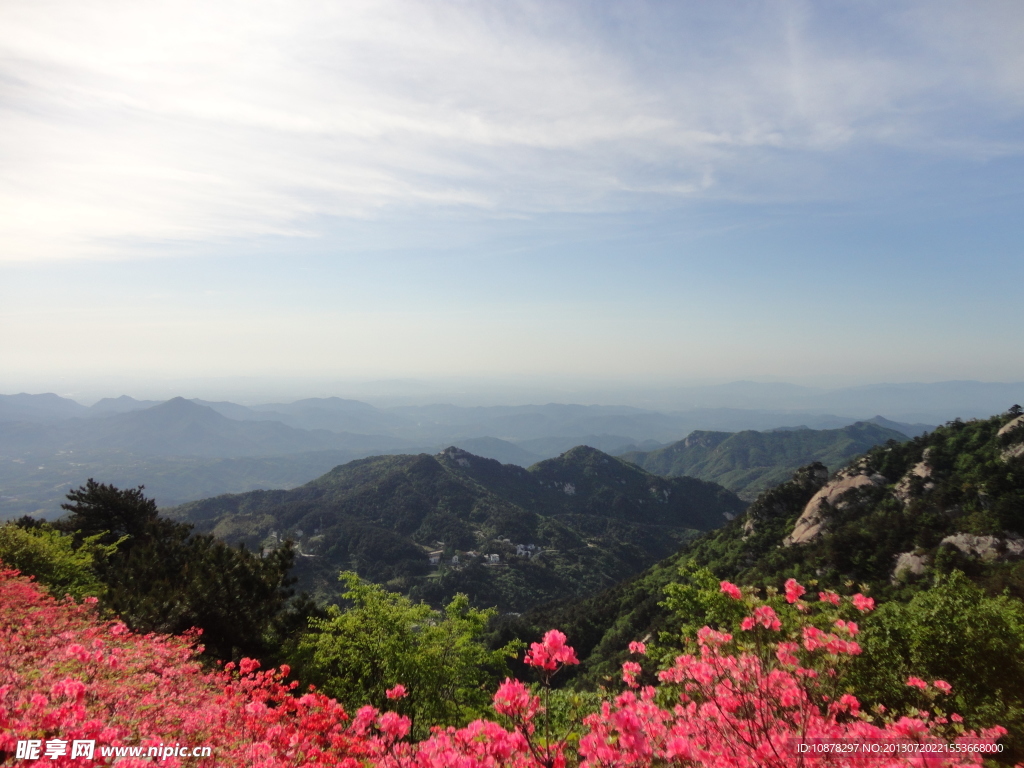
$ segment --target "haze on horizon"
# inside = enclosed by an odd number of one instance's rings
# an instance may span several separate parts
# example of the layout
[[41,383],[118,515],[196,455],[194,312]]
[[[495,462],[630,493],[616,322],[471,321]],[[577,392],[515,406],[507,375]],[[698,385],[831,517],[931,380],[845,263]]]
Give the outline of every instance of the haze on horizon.
[[0,7],[0,391],[149,395],[130,382],[294,382],[295,395],[313,394],[308,383],[394,379],[590,391],[744,379],[838,384],[951,380],[1024,381],[1020,289],[1024,279],[1024,6],[1017,2],[751,2],[742,4],[530,2],[464,4],[383,0],[339,4],[184,2],[168,4],[18,0]]

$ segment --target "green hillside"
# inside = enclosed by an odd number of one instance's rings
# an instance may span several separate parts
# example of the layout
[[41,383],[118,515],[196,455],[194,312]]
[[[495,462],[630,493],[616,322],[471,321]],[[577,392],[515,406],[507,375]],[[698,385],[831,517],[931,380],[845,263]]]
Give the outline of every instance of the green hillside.
[[336,587],[337,572],[348,569],[388,587],[439,604],[459,592],[467,593],[476,604],[518,612],[555,598],[585,596],[635,574],[674,551],[698,532],[712,529],[741,514],[746,504],[731,492],[715,484],[691,478],[662,478],[592,448],[581,446],[526,470],[451,448],[437,455],[378,456],[350,462],[297,489],[219,496],[168,510],[168,514],[232,543],[271,548],[290,538],[298,543],[296,573],[301,586],[328,597]]
[[935,577],[959,569],[991,595],[1003,593],[1024,600],[1024,508],[1024,417],[1017,410],[982,421],[955,421],[908,442],[878,446],[827,481],[827,470],[820,462],[800,469],[791,480],[761,494],[741,518],[705,535],[637,577],[583,601],[564,601],[527,614],[519,625],[504,630],[528,635],[537,626],[559,626],[567,633],[583,659],[582,674],[595,680],[614,671],[627,641],[669,629],[670,614],[662,605],[665,584],[680,581],[680,568],[709,568],[718,579],[763,586],[779,586],[787,578],[843,591],[854,585],[883,600],[905,601],[933,582]]
[[858,422],[840,429],[822,430],[800,429],[763,432],[748,430],[736,433],[705,431],[695,431],[683,440],[655,451],[623,453],[619,456],[655,474],[666,476],[688,476],[716,482],[737,493],[742,499],[753,500],[760,492],[786,481],[798,467],[817,461],[831,467],[843,466],[855,457],[890,440],[903,441],[908,439],[906,434],[869,422]]

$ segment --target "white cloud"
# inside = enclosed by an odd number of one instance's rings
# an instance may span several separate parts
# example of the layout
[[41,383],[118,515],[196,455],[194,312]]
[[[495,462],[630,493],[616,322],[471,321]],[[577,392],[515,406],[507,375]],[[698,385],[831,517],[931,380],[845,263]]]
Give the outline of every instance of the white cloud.
[[[404,2],[174,2],[29,0],[4,3],[0,24],[0,260],[135,255],[149,244],[197,242],[272,234],[309,236],[314,217],[380,217],[392,208],[469,209],[488,215],[526,215],[546,211],[593,211],[658,198],[741,197],[775,171],[765,155],[779,149],[819,159],[846,147],[876,144],[972,155],[1020,152],[1020,142],[981,132],[971,120],[1018,117],[1023,104],[1020,45],[1024,16],[1018,3],[908,5],[876,21],[896,42],[869,46],[824,23],[818,6],[777,2],[697,24],[647,18],[652,44],[627,23],[619,33],[587,5]],[[944,118],[969,106],[974,116],[957,124]],[[795,193],[778,180],[769,193],[784,197]]]

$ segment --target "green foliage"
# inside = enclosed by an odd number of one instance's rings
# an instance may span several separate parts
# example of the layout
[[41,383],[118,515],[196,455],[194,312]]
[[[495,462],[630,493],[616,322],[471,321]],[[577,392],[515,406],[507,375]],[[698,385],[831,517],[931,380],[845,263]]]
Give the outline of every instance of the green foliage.
[[389,704],[385,691],[401,683],[409,694],[388,707],[410,716],[417,734],[421,736],[433,725],[462,725],[486,712],[496,683],[508,674],[507,660],[522,647],[514,641],[496,650],[488,650],[482,641],[488,623],[497,611],[473,609],[465,595],[458,595],[440,611],[360,579],[356,573],[343,572],[339,579],[348,587],[343,597],[352,604],[346,610],[331,605],[325,619],[310,619],[310,632],[300,640],[297,661],[303,677],[317,682],[323,690],[353,710],[368,703],[382,709]]
[[942,707],[963,714],[968,728],[1000,723],[1010,730],[1011,741],[1018,754],[1024,752],[1024,603],[1006,596],[989,597],[958,570],[940,579],[933,588],[917,593],[908,603],[886,602],[862,624],[861,644],[864,652],[854,663],[851,681],[859,698],[868,703],[882,702],[891,709],[913,706],[918,692],[906,685],[907,676],[945,680],[953,686],[953,693]]
[[85,538],[76,550],[73,536],[61,532],[46,524],[26,526],[10,523],[0,527],[0,562],[33,576],[57,598],[67,594],[79,600],[87,596],[102,596],[106,590],[97,573],[97,565],[113,555],[119,542],[103,545],[99,540],[105,536],[102,532]]
[[681,637],[694,638],[701,627],[708,626],[718,629],[732,629],[747,613],[744,604],[722,593],[719,581],[708,568],[696,568],[692,563],[684,562],[679,569],[679,580],[668,584],[664,588],[665,599],[660,605],[669,611],[671,618],[669,629],[661,632],[659,638],[661,642],[677,649]]

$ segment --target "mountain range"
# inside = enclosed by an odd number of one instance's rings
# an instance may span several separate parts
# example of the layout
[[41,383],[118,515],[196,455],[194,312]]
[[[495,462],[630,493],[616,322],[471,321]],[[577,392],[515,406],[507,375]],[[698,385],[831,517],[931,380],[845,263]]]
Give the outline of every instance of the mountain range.
[[[698,416],[665,414],[628,407],[558,405],[470,408],[442,405],[380,409],[363,402],[338,398],[324,398],[253,406],[178,398],[166,402],[142,401],[125,396],[101,400],[89,407],[55,395],[0,395],[0,518],[25,514],[55,516],[66,492],[93,476],[126,486],[145,485],[164,507],[226,492],[295,487],[315,478],[337,464],[371,455],[436,452],[451,444],[476,454],[525,467],[584,444],[611,454],[661,449],[665,443],[655,437],[678,439],[687,434],[691,422],[773,428],[806,427],[804,416],[725,410]],[[815,417],[836,427],[851,423],[838,417]],[[911,435],[927,425],[892,424]]]
[[631,451],[620,454],[621,458],[634,463],[655,474],[666,476],[689,476],[718,482],[751,502],[762,491],[786,481],[799,467],[816,461],[837,469],[877,445],[890,441],[903,442],[909,435],[871,422],[858,422],[849,426],[833,430],[792,429],[763,432],[748,430],[736,433],[695,431],[681,441],[649,452]]
[[338,571],[350,569],[394,589],[440,604],[459,592],[468,593],[475,604],[517,612],[558,596],[587,594],[630,576],[667,555],[698,532],[716,527],[742,513],[746,503],[719,485],[691,478],[662,478],[595,449],[582,446],[526,469],[483,458],[453,447],[438,454],[380,456],[352,461],[296,489],[226,495],[182,505],[165,513],[233,544],[274,548],[287,539],[296,541],[300,552],[296,573],[302,587],[321,595],[332,595]]
[[[550,403],[541,405],[469,407],[441,404],[379,408],[360,401],[331,397],[250,406],[224,401],[189,400],[235,421],[272,421],[297,429],[385,436],[422,445],[487,436],[517,443],[533,441],[553,441],[558,447],[551,456],[566,449],[564,441],[595,435],[606,439],[605,449],[650,441],[671,442],[696,429],[730,431],[802,426],[817,429],[839,428],[855,422],[859,418],[800,409],[784,410],[747,409],[732,407],[699,408],[682,411],[660,411],[624,406],[606,406]],[[33,395],[0,395],[0,424],[13,422],[63,424],[77,420],[106,419],[146,410],[162,404],[158,401],[136,400],[127,396],[103,399],[88,407],[53,394]],[[550,453],[552,449],[542,442],[523,448],[532,453]],[[902,432],[913,435],[929,425],[904,423]]]

